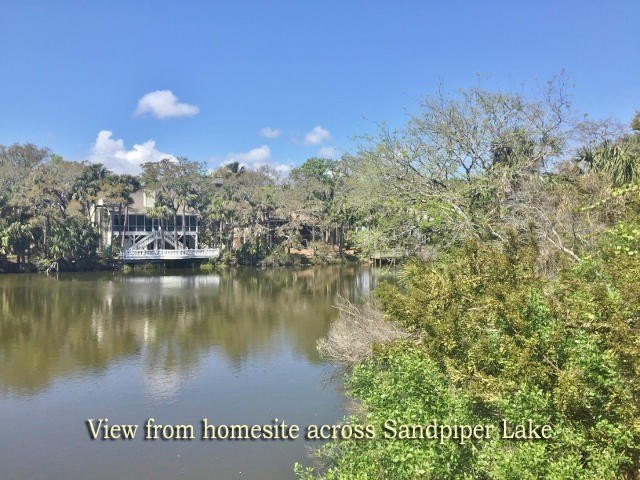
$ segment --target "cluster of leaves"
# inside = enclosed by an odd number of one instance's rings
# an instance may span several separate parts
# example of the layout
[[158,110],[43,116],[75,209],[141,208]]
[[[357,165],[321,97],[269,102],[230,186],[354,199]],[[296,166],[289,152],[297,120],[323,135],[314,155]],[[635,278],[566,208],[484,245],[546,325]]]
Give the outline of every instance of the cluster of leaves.
[[[530,419],[535,423],[553,425],[553,439],[546,441],[481,440],[469,445],[423,441],[344,441],[328,445],[320,452],[329,458],[330,467],[323,479],[372,478],[485,478],[508,479],[533,478],[632,478],[640,466],[640,314],[640,258],[634,253],[640,246],[640,222],[634,220],[610,228],[589,260],[563,267],[553,280],[540,272],[539,249],[534,238],[512,234],[502,246],[471,241],[453,249],[433,263],[414,262],[404,267],[399,285],[385,284],[377,290],[384,313],[418,335],[418,342],[382,346],[370,360],[356,367],[347,382],[350,392],[362,402],[367,415],[347,421],[379,424],[390,417],[401,423],[425,424],[434,419],[451,423],[497,424],[503,419],[518,424]],[[303,478],[313,478],[314,472],[298,470]]]
[[640,181],[640,137],[637,133],[633,135],[623,135],[613,140],[607,139],[595,146],[584,146],[580,149],[576,160],[583,163],[589,170],[601,172],[608,176],[612,181],[614,185],[619,186]]
[[50,240],[48,253],[50,257],[68,264],[75,263],[79,269],[84,269],[89,268],[94,265],[97,258],[98,246],[98,236],[94,225],[87,219],[80,217],[73,217],[62,223],[54,224],[51,229],[50,236]]

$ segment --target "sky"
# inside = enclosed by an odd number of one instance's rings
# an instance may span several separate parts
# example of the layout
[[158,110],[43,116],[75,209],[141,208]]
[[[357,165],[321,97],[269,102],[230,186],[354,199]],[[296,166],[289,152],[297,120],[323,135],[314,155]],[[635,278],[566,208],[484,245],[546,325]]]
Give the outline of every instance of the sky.
[[0,0],[0,145],[29,142],[46,147],[69,160],[99,161],[115,171],[135,172],[141,163],[178,155],[206,163],[211,168],[234,159],[250,166],[269,165],[284,171],[313,156],[335,157],[358,148],[363,135],[375,133],[382,123],[399,128],[419,107],[421,99],[441,85],[448,90],[478,86],[516,91],[530,85],[540,85],[562,72],[567,77],[575,111],[592,119],[613,118],[628,123],[640,105],[640,1],[630,1],[428,1],[205,1],[41,2]]

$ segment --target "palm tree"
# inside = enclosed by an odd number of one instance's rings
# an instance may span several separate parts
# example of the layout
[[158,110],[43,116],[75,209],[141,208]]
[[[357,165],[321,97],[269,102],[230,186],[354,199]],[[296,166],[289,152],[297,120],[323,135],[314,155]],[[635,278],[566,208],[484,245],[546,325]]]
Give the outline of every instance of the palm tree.
[[16,257],[18,264],[24,263],[26,257],[32,245],[35,240],[34,229],[33,225],[27,223],[13,222],[6,227],[1,233],[0,240],[0,246],[4,251],[13,253]]
[[602,142],[599,146],[593,149],[584,146],[578,153],[576,160],[585,163],[591,171],[600,172],[608,176],[615,186],[619,186],[640,181],[640,135],[624,137],[615,142],[607,141]]

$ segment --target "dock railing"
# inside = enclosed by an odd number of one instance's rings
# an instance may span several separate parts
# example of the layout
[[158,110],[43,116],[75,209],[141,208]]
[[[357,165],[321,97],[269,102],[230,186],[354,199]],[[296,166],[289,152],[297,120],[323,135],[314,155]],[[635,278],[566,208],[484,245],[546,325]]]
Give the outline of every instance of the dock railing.
[[216,248],[201,248],[197,249],[159,249],[155,250],[137,249],[126,249],[122,251],[120,256],[122,260],[137,261],[160,260],[177,260],[184,259],[215,258],[220,256],[220,249]]

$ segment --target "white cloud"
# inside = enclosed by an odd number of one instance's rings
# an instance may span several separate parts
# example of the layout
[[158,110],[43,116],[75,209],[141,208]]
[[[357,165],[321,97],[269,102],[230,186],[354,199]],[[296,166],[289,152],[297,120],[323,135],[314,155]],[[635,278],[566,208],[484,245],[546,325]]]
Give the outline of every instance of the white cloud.
[[140,115],[149,114],[158,118],[165,118],[189,116],[195,115],[199,112],[199,108],[194,105],[179,102],[177,97],[169,90],[158,90],[145,94],[138,102],[138,106],[134,113],[136,115]]
[[235,153],[233,152],[228,154],[226,159],[227,163],[232,162],[238,162],[249,166],[253,168],[266,164],[271,160],[271,151],[268,145],[263,145],[245,152]]
[[259,135],[263,137],[271,139],[279,137],[282,133],[280,129],[276,128],[266,127],[263,128],[259,130]]
[[332,146],[327,146],[325,147],[321,147],[318,151],[317,153],[318,157],[328,159],[333,159],[336,157],[337,151],[336,153],[336,148]]
[[132,149],[126,150],[123,139],[115,139],[112,132],[107,130],[103,130],[98,133],[95,143],[92,146],[89,161],[95,163],[101,163],[111,170],[118,173],[138,173],[142,164],[148,162],[156,162],[166,158],[177,160],[174,156],[170,154],[164,153],[156,149],[156,144],[154,140],[149,140],[141,144],[134,144]]
[[227,164],[233,162],[237,162],[244,166],[254,170],[267,166],[275,170],[277,174],[283,177],[286,177],[293,167],[291,164],[275,163],[272,161],[271,150],[268,145],[262,145],[262,146],[254,148],[246,152],[233,152],[228,154],[223,164]]
[[288,164],[278,164],[273,167],[281,176],[286,177],[293,168],[293,166]]
[[322,127],[318,125],[305,135],[304,142],[307,145],[319,145],[331,138],[330,132]]

